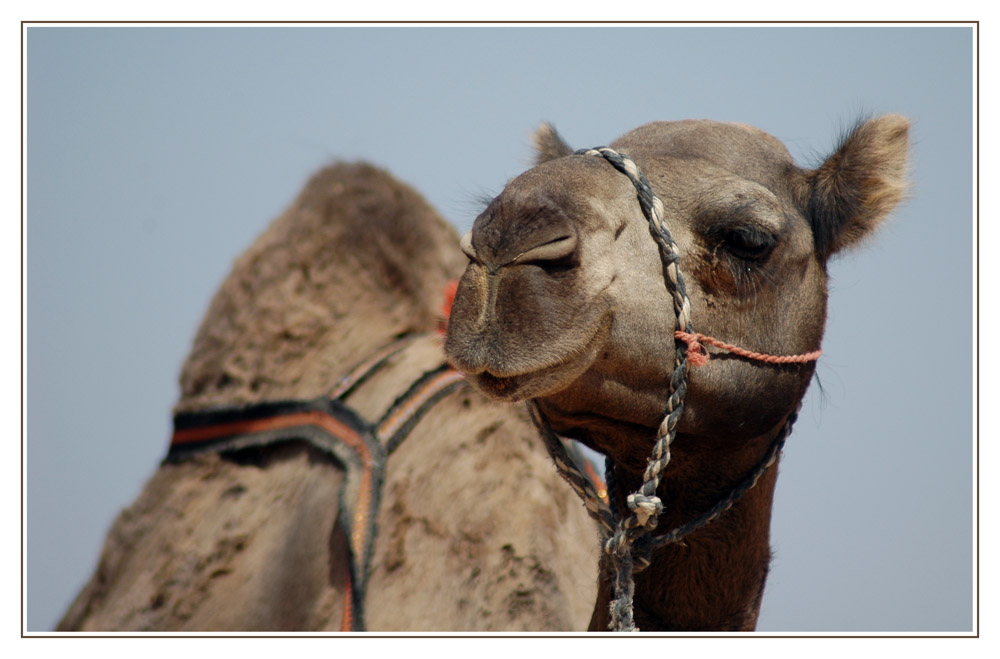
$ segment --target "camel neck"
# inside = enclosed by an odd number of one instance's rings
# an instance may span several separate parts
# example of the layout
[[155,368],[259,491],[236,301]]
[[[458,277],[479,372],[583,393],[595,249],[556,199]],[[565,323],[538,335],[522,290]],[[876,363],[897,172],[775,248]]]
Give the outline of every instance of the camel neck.
[[[776,462],[753,488],[717,520],[688,536],[680,543],[666,545],[653,553],[649,567],[635,575],[634,609],[636,626],[645,631],[752,631],[755,627],[770,560],[769,530],[777,468]],[[729,493],[750,471],[766,449],[772,437],[766,436],[747,441],[735,452],[731,445],[680,435],[675,441],[672,460],[657,491],[665,507],[657,528],[666,531],[691,521]],[[611,577],[602,561],[600,592],[591,625],[592,631],[606,631],[608,619],[607,605],[611,597]],[[614,485],[618,501],[622,501],[641,484],[641,475],[617,466],[614,475]]]

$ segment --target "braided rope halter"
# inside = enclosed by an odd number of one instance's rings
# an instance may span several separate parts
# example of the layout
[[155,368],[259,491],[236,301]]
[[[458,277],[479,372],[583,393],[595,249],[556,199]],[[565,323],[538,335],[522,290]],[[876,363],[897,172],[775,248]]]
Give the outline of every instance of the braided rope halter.
[[[699,517],[662,535],[651,536],[664,507],[656,492],[661,476],[670,460],[670,447],[676,435],[678,422],[683,412],[687,383],[688,363],[699,367],[709,358],[701,353],[701,342],[750,358],[770,363],[800,363],[818,359],[820,351],[799,355],[777,356],[751,352],[694,332],[691,321],[691,305],[679,267],[679,250],[663,222],[664,208],[645,176],[631,159],[607,147],[578,150],[574,155],[600,156],[630,179],[636,189],[639,203],[659,250],[666,274],[665,284],[672,297],[677,321],[675,360],[664,417],[657,430],[655,444],[639,489],[626,498],[629,514],[618,517],[616,502],[605,503],[591,482],[570,457],[563,442],[554,432],[535,401],[529,403],[529,411],[560,474],[583,500],[589,513],[599,524],[602,534],[602,549],[609,558],[615,575],[613,600],[610,605],[611,629],[615,631],[638,631],[634,623],[634,574],[648,567],[653,550],[674,543],[721,516],[755,485],[777,458],[797,416],[797,409],[792,412],[769,446],[765,454],[746,478],[735,487],[732,492]],[[607,496],[614,496],[613,461],[609,456],[606,460]]]

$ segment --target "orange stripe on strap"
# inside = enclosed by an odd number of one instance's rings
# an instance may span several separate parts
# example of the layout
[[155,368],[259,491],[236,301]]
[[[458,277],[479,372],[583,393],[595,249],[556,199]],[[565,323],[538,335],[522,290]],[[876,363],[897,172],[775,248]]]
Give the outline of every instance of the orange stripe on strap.
[[[357,501],[354,512],[350,542],[354,557],[363,557],[368,534],[368,520],[370,512],[372,489],[373,459],[370,451],[363,439],[354,429],[321,411],[308,411],[264,419],[235,421],[206,427],[175,431],[171,444],[180,445],[225,437],[276,430],[299,426],[313,426],[321,428],[346,444],[356,452],[363,465]],[[351,624],[353,613],[349,605],[352,590],[349,586],[345,602],[346,624]]]
[[327,395],[331,398],[341,398],[361,381],[367,378],[385,362],[389,357],[402,350],[413,337],[406,337],[385,346],[369,358],[352,368],[350,372],[342,378],[336,387]]
[[267,418],[235,421],[205,427],[175,430],[170,444],[175,445],[211,440],[216,438],[276,430],[297,426],[310,425],[319,427],[345,442],[360,453],[366,466],[371,465],[372,461],[368,450],[360,436],[354,429],[321,411],[308,411]]
[[346,587],[343,600],[343,611],[340,631],[345,632],[354,631],[353,626],[353,586],[349,568],[346,580]]
[[379,425],[376,431],[376,436],[383,442],[394,434],[415,412],[425,402],[435,394],[450,384],[464,379],[464,375],[457,371],[449,369],[444,371],[426,383],[422,389],[410,398]]

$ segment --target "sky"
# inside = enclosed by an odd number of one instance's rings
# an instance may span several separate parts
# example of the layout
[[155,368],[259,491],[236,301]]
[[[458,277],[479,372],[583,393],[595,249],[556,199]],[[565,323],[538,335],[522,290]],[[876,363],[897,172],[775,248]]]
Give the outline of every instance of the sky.
[[36,26],[25,30],[26,417],[24,438],[26,514],[26,630],[50,631],[92,572],[111,521],[135,498],[165,453],[180,367],[209,301],[237,257],[294,198],[313,171],[335,160],[369,160],[416,188],[460,233],[469,229],[483,195],[493,195],[531,163],[530,134],[543,121],[551,121],[574,148],[602,145],[648,121],[703,117],[752,124],[780,138],[801,166],[815,166],[833,149],[839,135],[861,115],[900,113],[911,119],[911,196],[867,245],[831,262],[828,326],[817,373],[781,462],[772,522],[773,561],[758,627],[761,632],[959,632],[974,629],[973,246],[973,30],[969,26],[596,27],[286,27]]

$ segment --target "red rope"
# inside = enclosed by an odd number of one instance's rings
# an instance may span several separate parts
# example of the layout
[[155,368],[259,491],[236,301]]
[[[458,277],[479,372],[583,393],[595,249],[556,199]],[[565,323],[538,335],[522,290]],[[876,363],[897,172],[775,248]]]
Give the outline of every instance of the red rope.
[[816,360],[820,357],[822,350],[817,350],[812,352],[796,355],[784,355],[780,356],[754,352],[729,344],[699,333],[688,333],[679,330],[675,332],[675,337],[685,342],[688,347],[687,357],[689,363],[693,366],[701,366],[707,363],[711,354],[702,351],[702,344],[707,344],[743,357],[773,364],[803,363]]
[[349,568],[348,567],[343,602],[342,621],[340,631],[345,632],[349,632],[354,631],[353,626],[353,611],[352,588],[352,582]]
[[447,325],[450,315],[458,285],[458,281],[449,281],[444,290],[444,302],[442,308],[443,316],[439,321],[438,332],[443,335],[447,330]]

